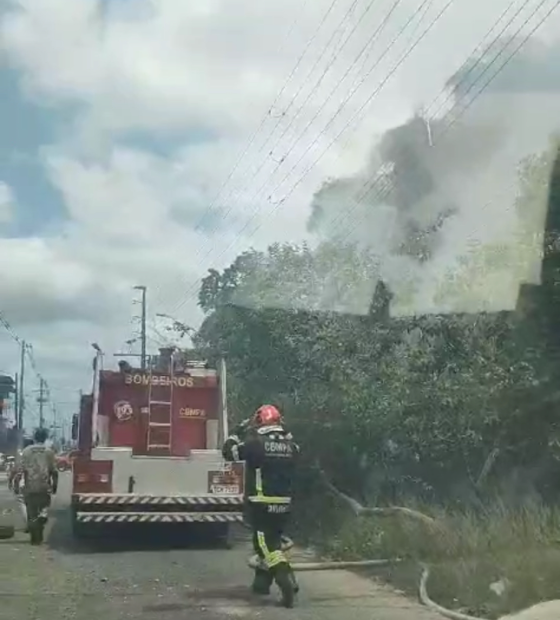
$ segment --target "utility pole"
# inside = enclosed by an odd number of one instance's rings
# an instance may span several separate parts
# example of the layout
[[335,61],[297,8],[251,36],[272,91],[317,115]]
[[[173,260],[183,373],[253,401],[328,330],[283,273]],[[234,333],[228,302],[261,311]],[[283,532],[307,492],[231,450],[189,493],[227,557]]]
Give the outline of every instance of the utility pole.
[[21,346],[20,370],[19,377],[19,393],[18,402],[19,408],[17,414],[17,426],[21,433],[23,430],[23,425],[25,406],[24,388],[25,372],[25,357],[26,349],[27,345],[25,341],[21,341]]
[[18,373],[15,373],[14,381],[15,385],[14,402],[14,409],[15,427],[18,428],[19,426],[18,422],[19,408],[19,392]]
[[147,335],[146,331],[147,315],[146,286],[142,285],[139,285],[134,287],[135,290],[141,291],[141,366],[142,370],[146,370],[146,345]]
[[39,396],[37,399],[39,406],[39,427],[43,429],[45,424],[44,415],[44,405],[46,401],[45,394],[45,381],[41,376],[40,381],[40,387]]

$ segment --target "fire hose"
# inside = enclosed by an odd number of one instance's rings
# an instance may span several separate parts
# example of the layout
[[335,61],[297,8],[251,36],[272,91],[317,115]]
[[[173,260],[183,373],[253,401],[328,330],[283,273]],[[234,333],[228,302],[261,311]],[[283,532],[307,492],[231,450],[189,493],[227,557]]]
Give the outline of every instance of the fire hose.
[[[402,506],[378,507],[365,507],[356,500],[336,488],[328,479],[322,470],[319,470],[322,480],[330,491],[351,509],[356,517],[369,516],[383,516],[399,514],[418,520],[431,527],[438,527],[436,520],[420,512]],[[384,566],[400,562],[401,558],[391,559],[374,559],[358,561],[329,561],[297,562],[291,563],[292,570],[299,572],[353,569],[369,567]],[[442,616],[451,620],[484,620],[484,619],[448,609],[434,602],[429,596],[427,590],[427,584],[430,573],[428,565],[421,565],[421,575],[418,589],[419,599],[423,605]],[[248,565],[253,569],[262,567],[261,561],[258,555],[253,555],[248,560]],[[294,542],[287,538],[282,546],[282,551],[287,551],[294,546]]]

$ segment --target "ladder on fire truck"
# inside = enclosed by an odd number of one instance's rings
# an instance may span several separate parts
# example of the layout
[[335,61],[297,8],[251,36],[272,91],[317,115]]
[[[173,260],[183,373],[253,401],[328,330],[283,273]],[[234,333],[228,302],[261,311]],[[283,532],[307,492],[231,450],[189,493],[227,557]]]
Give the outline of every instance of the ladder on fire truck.
[[157,385],[159,396],[158,400],[153,398],[154,387],[153,382],[153,373],[154,365],[151,359],[149,365],[148,402],[148,420],[147,449],[148,453],[153,452],[159,452],[170,453],[172,445],[172,431],[173,397],[175,357],[173,352],[170,357],[169,370],[169,384],[165,386]]

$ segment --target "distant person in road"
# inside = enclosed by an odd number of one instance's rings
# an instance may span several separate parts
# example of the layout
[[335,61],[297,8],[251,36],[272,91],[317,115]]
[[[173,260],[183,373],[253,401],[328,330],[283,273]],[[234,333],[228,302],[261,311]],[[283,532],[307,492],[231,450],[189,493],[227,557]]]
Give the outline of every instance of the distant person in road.
[[261,567],[256,568],[252,589],[256,594],[269,594],[271,585],[275,580],[281,591],[284,604],[288,607],[293,606],[294,595],[299,589],[289,562],[283,551],[283,533],[291,512],[295,463],[300,450],[290,432],[284,427],[282,417],[278,409],[271,405],[263,405],[255,412],[254,416],[238,425],[226,440],[222,450],[224,458],[228,461],[245,461],[246,476],[245,483],[246,511],[253,533],[253,543],[255,551],[261,559]]
[[[10,482],[10,487],[15,493],[25,527],[25,532],[29,533],[28,524],[27,508],[26,507],[24,493],[25,484],[22,471],[14,468],[13,472],[11,474],[9,484]],[[30,438],[25,438],[23,441],[23,450],[28,446],[33,444],[33,440]]]
[[13,456],[8,456],[6,459],[6,471],[8,475],[9,484],[11,489],[11,486],[14,474],[15,466],[15,457]]
[[37,545],[42,543],[44,526],[47,520],[49,507],[51,502],[51,495],[56,494],[58,485],[58,472],[56,467],[55,452],[44,444],[48,437],[48,431],[42,427],[35,431],[32,444],[24,448],[18,462],[17,471],[22,476],[23,486],[23,496],[27,513],[27,522],[32,544]]

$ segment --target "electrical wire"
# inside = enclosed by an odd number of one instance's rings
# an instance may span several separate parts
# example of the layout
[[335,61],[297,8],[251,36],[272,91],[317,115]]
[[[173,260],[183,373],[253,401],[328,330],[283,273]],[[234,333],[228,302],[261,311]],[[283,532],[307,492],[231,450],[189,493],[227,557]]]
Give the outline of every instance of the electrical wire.
[[[374,98],[410,55],[438,22],[446,11],[447,11],[455,0],[448,0],[444,6],[437,14],[414,42],[400,57],[389,72],[362,104],[354,113],[350,119],[345,125],[335,136],[322,151],[320,155],[311,163],[298,180],[284,197],[267,215],[270,215],[277,211],[287,199],[303,181],[314,167],[324,156],[327,152],[344,132],[364,111]],[[200,278],[188,290],[185,297],[174,309],[172,313],[176,312],[186,304],[193,296],[193,292],[200,283]],[[405,30],[419,13],[420,9],[425,5],[428,0],[424,1],[402,28],[397,36],[401,36]],[[238,232],[237,240],[248,227],[251,222],[255,219],[255,214]],[[219,254],[218,259],[222,256],[235,245],[235,240]],[[263,224],[257,224],[250,236],[260,229]],[[393,39],[389,46],[392,47],[397,39]],[[312,147],[310,145],[306,152]],[[204,257],[207,258],[211,252]]]
[[[457,101],[456,107],[461,109],[460,114],[453,118],[452,121],[446,124],[443,131],[439,135],[440,138],[447,133],[483,93],[491,83],[515,56],[529,39],[544,23],[550,16],[554,10],[560,6],[560,0],[556,1],[546,13],[529,31],[521,40],[516,39],[519,34],[530,22],[547,0],[542,0],[525,19],[510,39],[520,41],[514,49],[482,85],[478,90],[473,98],[468,101],[467,104],[461,107],[461,102],[472,88],[476,87],[478,83],[482,81],[486,71],[481,72],[473,82],[470,89]],[[356,204],[353,210],[358,207],[366,196],[378,183],[377,179],[371,186],[368,180],[362,187],[362,191],[356,197]],[[488,63],[487,68],[490,68],[506,48],[503,48],[497,56],[496,56]],[[348,216],[346,214],[342,214],[339,221]],[[447,115],[442,118],[443,123],[447,117]],[[432,144],[436,145],[435,139]],[[509,23],[516,17],[514,16]]]
[[[528,40],[536,31],[550,16],[556,8],[560,5],[560,1],[555,3],[521,41],[499,66],[495,72],[486,80],[478,90],[475,95],[462,110],[462,114],[467,110],[518,52]],[[347,219],[350,214],[357,209],[363,199],[373,188],[377,184],[382,180],[387,180],[380,176],[376,181],[373,186],[369,186],[369,181],[364,184],[362,194],[351,209],[341,214],[341,218]],[[545,3],[541,2],[512,37],[513,41],[519,32],[526,26],[531,19]],[[386,197],[394,187],[386,184],[381,190]],[[486,71],[482,72],[477,78],[471,86],[467,94],[481,79],[487,71],[488,67],[486,67]],[[511,6],[498,18],[497,24],[512,7]],[[509,24],[519,15],[520,11],[518,10],[508,23]],[[446,131],[458,120],[454,119],[447,128]],[[345,235],[348,237],[355,226]],[[490,64],[490,66],[496,61],[496,57]],[[496,27],[495,23],[489,33]],[[491,44],[486,50],[493,48]],[[381,193],[376,197],[381,199]],[[522,8],[526,6],[527,2],[525,2]],[[496,56],[499,57],[503,50]],[[188,299],[182,302],[187,303]],[[502,36],[501,32],[498,38]]]
[[[529,32],[519,43],[513,51],[502,64],[483,85],[477,93],[476,97],[472,100],[463,108],[465,111],[474,103],[474,99],[478,98],[491,82],[515,55],[527,41],[546,20],[560,4],[558,0],[544,16]],[[371,184],[371,178],[363,184],[361,190],[354,197],[354,206],[344,211],[330,224],[335,228],[345,220],[362,204],[364,199],[377,187],[387,179],[382,175],[376,175],[375,181]],[[546,1],[542,0],[531,13],[523,22],[512,37],[514,41],[518,34],[531,20]],[[388,187],[385,185],[379,194],[374,196],[374,200],[382,200],[387,197],[394,186]],[[470,87],[474,87],[483,77],[485,72],[482,72],[473,83]],[[506,26],[511,24],[520,11],[517,11]],[[521,8],[525,8],[528,3],[526,0]],[[446,131],[451,128],[447,126]],[[455,119],[451,126],[458,119]],[[503,14],[498,20],[503,18]],[[496,58],[491,61],[495,62]]]
[[[270,131],[255,156],[258,156],[268,141],[280,125],[283,117],[288,113],[292,106],[309,82],[313,74],[325,57],[338,33],[355,9],[359,0],[353,0],[351,4],[327,41],[310,69],[274,126]],[[329,7],[313,36],[299,58],[288,79],[280,91],[271,107],[272,108],[281,97],[292,77],[303,60],[312,43],[318,35],[322,27],[338,1],[334,0]],[[205,209],[204,213],[194,227],[195,232],[200,229],[201,224],[207,216],[214,208],[218,199],[236,170],[240,161],[239,159],[209,207]],[[326,65],[325,69],[314,86],[310,88],[305,102],[300,106],[300,111],[324,78],[339,54],[341,49],[335,51],[333,57]],[[224,201],[229,203],[219,219],[223,222],[231,213],[237,202],[231,198],[240,196],[240,191],[235,193],[235,188],[224,197]],[[262,158],[254,174],[244,183],[245,187],[255,179],[271,157],[278,142],[278,140],[266,156]],[[256,139],[254,133],[242,154],[241,159],[245,156]],[[366,11],[358,21],[360,22],[376,0],[371,0]],[[201,250],[199,249],[193,258],[196,262],[200,257]],[[216,223],[209,232],[216,232],[220,226]],[[266,115],[258,129],[258,134],[266,119]],[[199,262],[203,263],[207,256],[203,256]],[[343,45],[347,44],[348,38]]]
[[[319,115],[354,66],[376,39],[402,0],[396,0],[388,13],[373,32],[360,52],[313,117],[293,144],[283,155],[281,160],[268,177],[250,198],[249,202],[256,202],[259,196],[286,158],[296,147],[301,137]],[[291,174],[309,151],[332,125],[350,99],[355,95],[358,89],[381,62],[397,42],[408,27],[417,16],[422,14],[422,10],[431,4],[432,0],[424,0],[419,7],[408,20],[374,64],[361,79],[359,85],[355,86],[345,95],[344,99],[326,125],[306,149],[300,158],[275,189],[281,185]],[[238,231],[238,239],[246,228],[258,215],[263,207],[256,207],[250,214],[248,223]],[[358,25],[376,1],[372,0],[367,6],[358,21]],[[200,264],[212,255],[213,249],[212,246],[201,259]],[[357,24],[343,44],[345,46],[357,27]],[[258,171],[265,165],[263,161]],[[329,65],[323,74],[330,68]],[[271,201],[271,195],[267,199]],[[199,283],[195,282],[195,287]]]
[[[204,214],[195,225],[194,230],[198,231],[203,224],[206,217],[215,207],[223,191],[237,170],[240,164],[247,154],[254,143],[258,135],[264,126],[274,107],[278,104],[289,84],[299,68],[311,46],[318,36],[322,28],[327,21],[339,0],[332,0],[332,1],[323,16],[313,35],[308,41],[287,78],[270,105],[267,111],[256,128],[242,151],[237,157],[234,165],[221,185],[219,190],[211,201]],[[288,39],[299,20],[299,16],[297,16],[291,30]],[[273,132],[279,124],[278,122],[273,130]]]
[[[449,0],[416,40],[401,56],[397,62],[385,77],[352,116],[349,120],[321,152],[321,154],[311,163],[298,180],[284,196],[280,202],[282,204],[292,195],[295,190],[303,181],[314,167],[321,161],[324,156],[350,126],[352,123],[361,118],[365,109],[393,76],[419,44],[438,22],[446,11],[447,11],[455,0]],[[403,30],[412,22],[413,18],[420,14],[421,9],[425,6],[428,0],[424,0],[422,4],[412,17],[408,21]],[[294,171],[302,160],[306,153],[305,152],[294,165],[290,172]],[[397,41],[394,38],[390,46]],[[309,148],[317,143],[317,139]],[[281,184],[278,184],[275,189],[279,188]],[[287,175],[281,183],[289,177]]]
[[[44,391],[47,401],[52,403],[50,387],[48,383],[38,369],[34,353],[33,345],[20,337],[8,321],[3,312],[0,311],[0,324],[14,341],[21,347],[23,347],[24,353],[38,381],[43,383]],[[24,404],[26,400],[26,396],[24,391]],[[25,411],[27,414],[28,408],[26,407]]]
[[[484,81],[482,86],[477,92],[476,97],[471,100],[464,110],[468,109],[474,102],[474,99],[478,98],[503,69],[514,57],[528,40],[545,22],[550,16],[556,8],[560,7],[560,0],[557,0],[544,15],[519,43],[506,59],[492,75],[490,79]],[[354,213],[373,189],[386,179],[380,175],[371,186],[368,181],[363,185],[361,193],[357,196],[353,206],[345,211],[330,224],[335,228]],[[380,187],[380,192],[373,197],[374,202],[383,202],[390,194],[394,187],[394,183],[388,182],[384,187]],[[513,41],[517,35],[531,20],[545,3],[541,1],[525,20],[512,39]],[[336,239],[340,243],[344,243],[362,222],[362,218],[344,234]],[[481,80],[484,74],[480,74],[475,82]],[[446,130],[447,132],[454,123],[450,123]]]
[[[444,128],[439,135],[440,139],[448,132],[466,112],[480,96],[484,91],[509,63],[527,42],[530,38],[545,22],[560,5],[560,0],[553,4],[539,21],[529,31],[518,43],[511,52],[475,93],[473,97],[462,107],[458,115],[449,122]],[[511,41],[515,41],[522,29],[538,11],[541,8],[546,4],[547,0],[541,0],[541,1],[525,22],[511,37]],[[499,58],[504,49],[500,53],[485,66],[478,79],[483,77]],[[476,84],[477,79],[471,85],[465,95],[469,93]]]
[[[395,0],[391,8],[381,21],[358,55],[347,69],[312,117],[292,144],[283,155],[270,175],[257,190],[249,200],[249,202],[256,201],[271,179],[284,162],[287,156],[291,154],[299,143],[299,141],[320,115],[334,95],[337,89],[344,81],[354,67],[375,41],[395,11],[402,0]],[[410,23],[418,15],[417,11],[381,55],[374,64],[362,77],[359,83],[354,85],[347,93],[335,112],[312,143],[308,147],[300,158],[292,167],[279,184],[273,189],[268,197],[269,202],[275,190],[289,177],[312,147],[317,143],[319,138],[329,129],[346,105],[353,97],[361,86],[382,61]],[[424,0],[419,11],[430,4],[433,0]],[[277,143],[278,144],[285,134],[281,135]],[[375,0],[366,7],[371,8]],[[354,33],[354,29],[350,34],[350,36]]]
[[[461,76],[455,87],[458,88],[464,84],[480,65],[485,55],[500,41],[507,30],[513,22],[527,6],[529,0],[523,0],[520,7],[493,39],[486,46],[485,43],[493,33],[495,29],[506,16],[515,7],[515,1],[507,6],[478,43],[458,69],[453,74]],[[451,98],[454,96],[452,88],[444,88],[424,110],[425,116],[437,117],[440,112]],[[431,112],[432,109],[443,94],[444,99],[440,104],[435,111]],[[479,52],[484,46],[484,51],[481,55]],[[473,58],[477,59],[472,62]]]
[[[275,149],[301,112],[320,86],[344,47],[348,40],[348,38],[339,48],[334,50],[332,57],[326,64],[321,74],[314,84],[308,90],[307,98],[300,105],[292,119],[285,128],[281,135],[270,149],[268,155],[262,158],[257,168],[253,174],[243,185],[247,187],[258,175],[272,156]],[[280,125],[282,119],[286,115],[317,69],[346,20],[349,18],[357,5],[358,0],[354,0],[326,43],[321,54],[317,58],[315,62],[303,80],[300,87],[290,101],[273,129],[270,133],[268,137],[272,137],[276,128]],[[238,202],[230,199],[234,196],[233,190],[230,194],[225,196],[224,201],[228,203],[228,206],[223,214],[221,219],[226,219]],[[256,152],[255,157],[258,157],[263,148],[266,144],[268,139],[266,139],[260,150]],[[218,226],[216,223],[211,232],[216,232]],[[372,6],[376,0],[371,0],[368,8]],[[238,190],[236,198],[241,196],[241,191]],[[357,28],[363,16],[354,27]],[[280,166],[285,156],[285,154],[279,164]]]

